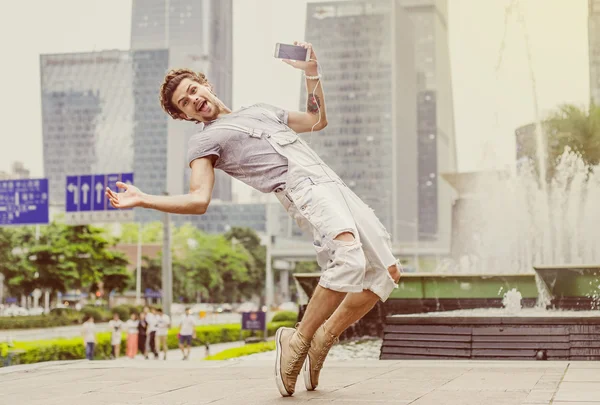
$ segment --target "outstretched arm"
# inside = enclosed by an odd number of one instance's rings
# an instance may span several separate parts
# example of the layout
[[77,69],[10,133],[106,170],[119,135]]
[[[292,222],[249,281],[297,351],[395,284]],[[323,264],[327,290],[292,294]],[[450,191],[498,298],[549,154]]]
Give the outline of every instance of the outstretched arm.
[[191,166],[192,171],[190,182],[190,191],[188,194],[171,196],[159,196],[147,194],[140,191],[137,187],[118,182],[117,187],[127,190],[123,193],[116,193],[107,187],[106,191],[106,195],[113,207],[118,208],[127,208],[140,207],[158,210],[159,211],[178,214],[204,214],[209,205],[214,185],[214,174],[213,159],[209,156],[192,161]]
[[[298,133],[309,132],[313,130],[317,131],[327,127],[327,120],[324,96],[322,84],[322,80],[306,78],[307,98],[307,105],[306,112],[302,112],[290,111],[288,115],[288,126]],[[295,45],[302,46],[310,51],[310,61],[301,61],[283,60],[288,64],[303,71],[306,76],[314,77],[319,75],[318,69],[317,58],[311,44],[294,42]]]

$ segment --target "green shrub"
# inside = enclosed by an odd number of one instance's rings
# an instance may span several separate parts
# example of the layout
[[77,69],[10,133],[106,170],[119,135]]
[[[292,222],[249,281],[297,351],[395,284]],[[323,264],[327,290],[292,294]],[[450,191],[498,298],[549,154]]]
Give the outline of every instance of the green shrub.
[[110,318],[111,315],[110,312],[104,310],[98,307],[90,306],[86,306],[81,309],[81,322],[86,321],[90,316],[93,317],[95,322],[103,322]]
[[55,309],[51,309],[49,315],[54,316],[69,316],[77,313],[76,309],[70,308],[53,308]]
[[132,313],[140,314],[139,313],[143,311],[143,307],[133,305],[123,304],[111,308],[111,313],[110,317],[112,318],[112,314],[116,312],[118,313],[121,320],[125,321],[129,319]]
[[228,349],[214,355],[208,356],[204,360],[226,360],[258,353],[270,351],[275,350],[276,345],[275,341],[269,341],[267,342],[262,342],[258,343],[250,344],[236,348]]
[[0,317],[0,330],[13,329],[31,329],[64,326],[78,324],[82,315],[75,311],[72,312],[63,312],[59,315],[54,315],[24,316],[4,317]]
[[[15,342],[14,349],[21,352],[16,355],[14,364],[28,364],[46,361],[85,359],[85,347],[81,337],[75,338],[31,341],[25,342]],[[201,346],[207,342],[211,344],[236,341],[240,340],[240,324],[227,324],[223,325],[197,326],[196,331],[197,338],[192,341],[192,346]],[[110,332],[101,332],[96,335],[97,340],[94,358],[98,360],[111,358]],[[178,349],[178,328],[169,329],[167,340],[168,349]],[[268,335],[272,336],[279,327],[293,327],[293,322],[268,323]],[[126,335],[122,334],[121,352],[124,356],[126,346]],[[250,331],[244,331],[241,335],[242,339],[250,336]]]
[[291,311],[281,311],[276,313],[272,319],[272,322],[297,322],[298,317],[298,313]]

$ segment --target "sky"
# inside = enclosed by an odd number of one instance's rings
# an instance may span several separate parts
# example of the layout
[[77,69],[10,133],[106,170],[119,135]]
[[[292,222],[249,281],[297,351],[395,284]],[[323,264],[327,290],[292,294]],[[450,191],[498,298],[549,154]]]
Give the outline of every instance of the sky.
[[[586,106],[589,99],[588,41],[587,32],[587,0],[518,0],[525,22],[525,29],[514,13],[506,15],[506,8],[511,0],[448,0],[449,16],[448,21],[458,163],[458,171],[500,168],[514,163],[515,151],[514,129],[535,120],[532,84],[524,37],[529,36],[533,75],[541,118],[563,102]],[[0,98],[0,171],[7,171],[13,161],[23,161],[34,177],[43,177],[43,167],[39,54],[116,49],[128,49],[130,42],[131,0],[31,0],[26,2],[4,2],[0,8],[0,48],[2,52],[0,75],[4,97]],[[234,82],[233,108],[261,101],[291,109],[299,109],[300,72],[272,57],[275,42],[289,43],[303,38],[307,0],[233,0],[234,8],[233,78]],[[503,37],[504,42],[502,62],[498,63]]]

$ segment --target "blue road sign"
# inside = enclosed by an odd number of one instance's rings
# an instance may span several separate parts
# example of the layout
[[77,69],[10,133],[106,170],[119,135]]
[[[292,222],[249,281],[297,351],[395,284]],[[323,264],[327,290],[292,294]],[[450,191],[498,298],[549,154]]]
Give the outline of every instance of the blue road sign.
[[66,211],[69,212],[77,211],[79,204],[78,205],[79,197],[79,178],[76,176],[67,176],[65,193],[66,199],[65,198],[66,204]]
[[0,181],[0,225],[18,225],[47,224],[49,221],[48,196],[48,179],[23,179],[21,180],[12,180]]
[[92,182],[92,176],[88,175],[86,176],[81,176],[79,180],[79,211],[85,212],[86,211],[91,211],[92,199],[93,195]]
[[105,209],[106,199],[104,192],[106,185],[105,175],[93,175],[93,192],[94,190],[92,210],[95,211],[102,211]]
[[112,174],[103,174],[72,176],[67,176],[66,191],[66,204],[67,222],[74,224],[78,224],[100,222],[125,221],[133,220],[133,213],[131,209],[127,210],[117,210],[112,207],[105,196],[105,189],[107,186],[116,191],[116,182],[121,181],[126,183],[133,184],[134,177],[133,173],[114,173]]
[[[120,174],[110,174],[106,176],[106,183],[107,187],[109,187],[114,191],[118,191],[116,184],[120,180],[121,176]],[[106,209],[110,210],[114,210],[117,208],[114,208],[107,200],[107,205]]]

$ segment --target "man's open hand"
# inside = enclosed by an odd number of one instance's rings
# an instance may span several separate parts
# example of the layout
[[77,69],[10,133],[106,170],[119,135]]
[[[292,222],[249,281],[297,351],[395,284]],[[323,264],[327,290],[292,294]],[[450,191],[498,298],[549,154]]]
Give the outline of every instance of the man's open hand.
[[310,61],[298,61],[286,59],[283,59],[284,62],[298,69],[303,70],[306,74],[310,76],[314,76],[318,74],[317,58],[315,53],[310,43],[294,41],[294,45],[301,46],[306,49],[310,52]]
[[113,192],[108,186],[106,189],[105,195],[109,200],[110,204],[115,208],[120,208],[120,209],[137,207],[141,206],[142,202],[142,197],[143,193],[136,187],[122,182],[117,182],[116,185],[118,188],[126,190],[122,193]]

